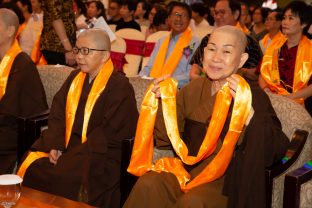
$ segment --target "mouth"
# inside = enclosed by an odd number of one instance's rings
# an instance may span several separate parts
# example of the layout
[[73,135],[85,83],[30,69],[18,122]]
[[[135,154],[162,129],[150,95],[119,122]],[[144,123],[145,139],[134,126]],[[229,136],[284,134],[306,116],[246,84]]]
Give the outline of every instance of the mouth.
[[222,69],[222,68],[217,66],[209,65],[208,67],[211,71],[215,71],[215,72],[223,70]]

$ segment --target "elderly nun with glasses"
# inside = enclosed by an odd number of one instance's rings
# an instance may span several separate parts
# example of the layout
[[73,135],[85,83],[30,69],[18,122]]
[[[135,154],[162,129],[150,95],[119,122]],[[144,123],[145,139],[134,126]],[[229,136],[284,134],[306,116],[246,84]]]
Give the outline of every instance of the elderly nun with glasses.
[[89,29],[80,33],[73,51],[76,57],[76,61],[80,69],[72,72],[54,98],[49,117],[48,128],[34,144],[30,153],[19,168],[18,173],[24,180],[23,185],[46,192],[65,197],[69,199],[82,201],[94,206],[111,208],[120,207],[120,182],[121,141],[126,138],[130,138],[134,136],[138,115],[133,88],[123,73],[115,72],[110,57],[110,41],[108,35],[101,29]]

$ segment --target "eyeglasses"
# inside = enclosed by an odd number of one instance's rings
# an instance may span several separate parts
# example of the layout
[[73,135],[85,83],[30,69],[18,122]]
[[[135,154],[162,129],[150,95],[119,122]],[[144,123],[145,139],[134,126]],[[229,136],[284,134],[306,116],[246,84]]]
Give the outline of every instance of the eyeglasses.
[[84,47],[80,48],[76,47],[75,46],[72,50],[74,54],[78,54],[79,52],[83,55],[88,55],[90,51],[108,51],[106,50],[95,49]]
[[186,19],[190,17],[185,13],[182,13],[174,12],[176,13],[173,13],[169,16],[177,17],[181,17],[179,18]]

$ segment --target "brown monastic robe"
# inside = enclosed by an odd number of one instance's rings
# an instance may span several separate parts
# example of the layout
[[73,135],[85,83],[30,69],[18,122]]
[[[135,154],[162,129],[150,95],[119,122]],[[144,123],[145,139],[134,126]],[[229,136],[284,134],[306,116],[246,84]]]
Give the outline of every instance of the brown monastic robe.
[[21,52],[16,57],[12,65],[7,84],[5,93],[0,102],[0,174],[12,173],[17,159],[17,117],[24,117],[39,113],[49,108],[48,107],[44,90],[39,74],[36,67],[30,58],[25,52]]
[[31,147],[35,150],[48,152],[52,149],[57,149],[63,151],[62,155],[58,160],[55,166],[49,162],[48,158],[41,158],[34,162],[28,169],[25,175],[23,185],[47,192],[66,197],[75,200],[83,200],[92,205],[109,208],[120,207],[120,190],[119,186],[120,178],[121,146],[121,141],[134,136],[138,115],[134,93],[133,89],[127,78],[121,73],[113,72],[104,90],[96,102],[89,121],[87,133],[87,142],[81,144],[81,139],[84,111],[88,95],[92,87],[93,81],[89,84],[89,79],[87,75],[84,83],[75,118],[72,131],[69,145],[65,149],[65,109],[68,90],[72,81],[79,71],[73,71],[54,98],[49,118],[48,128],[37,142]]
[[[139,208],[148,207],[152,208],[160,207],[201,208],[199,207],[220,208],[229,206],[234,207],[263,207],[264,199],[264,167],[278,160],[283,156],[289,143],[287,138],[282,131],[278,120],[268,98],[262,90],[254,84],[250,84],[253,96],[253,106],[255,113],[249,124],[241,135],[232,160],[230,167],[224,176],[219,179],[212,182],[195,187],[185,194],[180,189],[177,179],[173,174],[164,172],[160,173],[153,172],[149,172],[139,178],[124,206]],[[191,155],[196,155],[205,135],[212,112],[213,102],[214,98],[211,95],[211,82],[206,76],[193,81],[180,90],[177,96],[177,107],[178,123],[181,134],[189,150]],[[154,137],[156,140],[156,146],[161,149],[172,149],[171,145],[167,136],[161,112],[158,112],[154,132]],[[227,131],[230,117],[229,115],[220,137],[221,138],[215,151],[210,157],[198,164],[184,167],[190,172],[192,179],[210,162],[220,149],[222,141]],[[233,175],[233,172],[243,174],[232,165],[237,161],[236,154],[240,154],[240,160],[244,161],[248,161],[243,168],[245,175],[250,174],[248,168],[252,169],[251,175],[243,179],[238,175]],[[247,200],[248,197],[257,198],[258,205]],[[224,186],[224,177],[226,182],[225,185],[228,198],[222,194]],[[250,158],[242,158],[245,151],[255,153],[247,156]],[[257,159],[256,165],[249,162]],[[258,188],[257,192],[251,185],[255,185]],[[242,202],[245,206],[237,206]],[[238,195],[243,195],[238,200]],[[262,146],[257,147],[255,143]],[[244,186],[243,190],[240,185]],[[257,166],[260,162],[261,166]],[[228,173],[231,177],[227,177]]]

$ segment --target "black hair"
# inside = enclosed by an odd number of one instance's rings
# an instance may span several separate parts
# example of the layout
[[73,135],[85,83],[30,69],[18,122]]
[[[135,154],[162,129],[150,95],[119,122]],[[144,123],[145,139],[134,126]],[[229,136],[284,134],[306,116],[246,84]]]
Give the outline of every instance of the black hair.
[[[223,1],[227,1],[231,10],[232,14],[234,14],[237,10],[239,13],[239,14],[236,20],[238,21],[240,19],[241,11],[241,5],[238,1],[234,0],[225,0]],[[218,1],[217,0],[215,4],[214,6],[215,8],[215,5],[216,5]]]
[[287,5],[286,6],[283,11],[283,15],[284,17],[285,13],[287,10],[291,10],[292,14],[296,15],[299,17],[301,25],[303,24],[307,24],[308,27],[310,25],[312,20],[311,11],[311,7],[306,4],[305,2],[301,1],[294,1],[292,2],[291,2]]
[[31,13],[32,13],[32,6],[30,0],[19,0],[17,1],[16,2],[20,1],[18,2],[22,2],[21,3],[24,7],[26,4],[28,12]]
[[140,3],[142,3],[142,7],[144,11],[145,10],[146,11],[144,15],[144,19],[148,19],[149,13],[151,9],[151,5],[146,1],[145,0],[141,0],[139,1],[138,1],[137,5]]
[[192,11],[189,5],[183,2],[172,1],[172,3],[171,1],[169,5],[168,3],[168,13],[170,16],[174,7],[180,7],[187,11],[187,13],[189,17],[190,20],[192,17]]
[[163,9],[161,9],[157,11],[154,17],[153,22],[152,24],[157,27],[158,26],[160,26],[162,24],[166,24],[166,21],[168,17],[168,13],[167,10]]
[[101,12],[98,16],[98,17],[103,16],[103,17],[106,21],[107,18],[106,17],[105,8],[102,2],[100,1],[91,1],[87,3],[88,5],[88,7],[91,3],[95,3],[97,9],[100,10],[101,10]]
[[122,3],[120,0],[111,0],[108,2],[113,3],[119,4],[117,5],[120,7],[121,7]]
[[270,10],[269,8],[260,7],[256,7],[252,13],[251,15],[253,15],[255,11],[259,9],[262,17],[262,23],[264,23],[267,18],[268,14],[269,14]]
[[133,0],[124,0],[121,5],[123,6],[127,6],[130,12],[133,11],[135,11],[137,6],[137,2]]
[[272,11],[275,12],[276,12],[275,19],[278,21],[282,21],[283,17],[283,13],[281,9],[279,8],[276,9]]
[[196,2],[198,3],[193,3],[191,6],[192,11],[197,13],[200,15],[198,16],[204,17],[207,13],[207,8],[204,3]]

